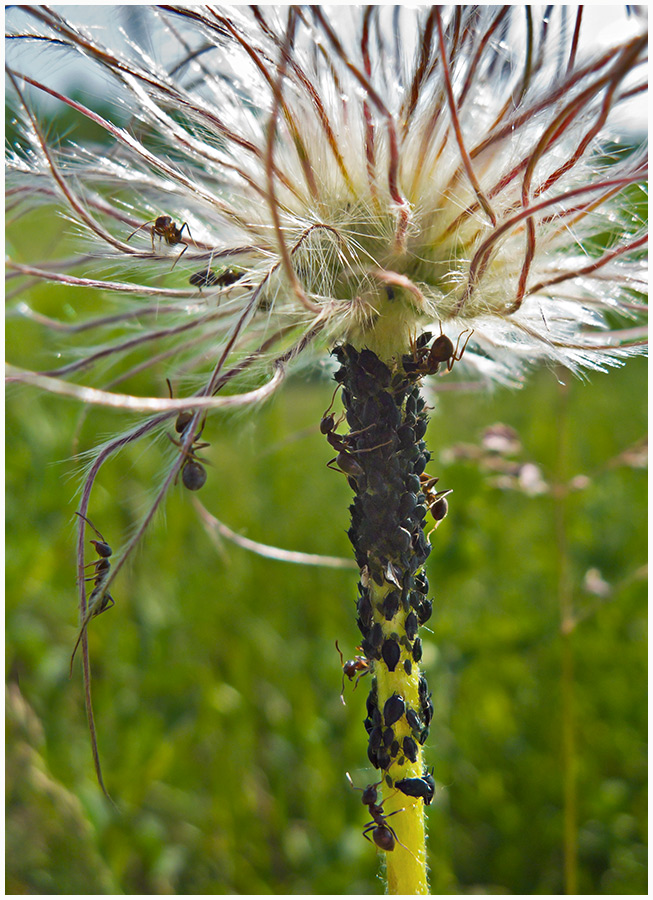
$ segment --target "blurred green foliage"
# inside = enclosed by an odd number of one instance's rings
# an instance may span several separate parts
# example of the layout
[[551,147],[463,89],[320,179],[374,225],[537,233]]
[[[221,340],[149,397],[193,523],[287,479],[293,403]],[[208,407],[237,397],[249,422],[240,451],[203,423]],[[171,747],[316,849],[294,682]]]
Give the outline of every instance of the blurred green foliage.
[[[333,642],[353,651],[360,638],[355,625],[356,572],[296,566],[263,559],[232,545],[215,545],[201,525],[187,491],[175,487],[135,558],[114,583],[115,608],[90,626],[94,702],[106,783],[120,810],[108,806],[95,782],[84,712],[79,661],[69,682],[68,663],[77,628],[73,521],[80,466],[71,443],[82,410],[75,403],[14,385],[7,396],[7,882],[8,893],[345,894],[382,893],[376,851],[360,835],[367,813],[343,777],[347,770],[361,787],[377,777],[367,764],[364,719],[365,681],[340,704],[341,665]],[[567,473],[591,477],[588,487],[569,496],[567,548],[579,622],[570,639],[576,668],[573,697],[577,750],[579,886],[580,893],[646,893],[646,750],[646,592],[640,569],[646,561],[646,473],[634,467],[607,464],[646,433],[645,362],[638,360],[585,383],[568,376],[567,424],[561,421],[557,373],[541,371],[520,391],[441,395],[426,436],[434,457],[428,469],[453,489],[449,515],[435,534],[427,570],[435,602],[423,659],[436,710],[425,754],[439,786],[428,814],[432,893],[558,893],[564,890],[560,614],[554,500],[496,489],[475,462],[442,462],[439,455],[454,443],[476,441],[485,427],[500,420],[518,430],[526,458],[538,463],[546,479],[556,478],[559,429],[568,428]],[[211,416],[204,433],[212,466],[200,500],[219,518],[250,538],[290,549],[348,557],[348,485],[324,464],[333,454],[317,428],[333,390],[327,378],[297,377],[255,415]],[[104,468],[90,506],[90,516],[117,551],[144,513],[174,449],[163,436],[113,459]],[[56,349],[58,337],[15,318],[7,326],[10,360],[39,368]],[[65,318],[81,299],[67,288],[36,286],[25,295],[39,312]],[[81,427],[81,450],[126,427],[125,418],[113,411],[95,410]],[[34,260],[34,230],[21,221],[12,232],[18,259]],[[612,589],[602,600],[583,589],[584,574],[595,567]],[[44,257],[59,225],[51,222],[38,231]],[[84,309],[102,308],[103,298],[85,291]],[[160,393],[165,373],[157,381],[128,386]]]

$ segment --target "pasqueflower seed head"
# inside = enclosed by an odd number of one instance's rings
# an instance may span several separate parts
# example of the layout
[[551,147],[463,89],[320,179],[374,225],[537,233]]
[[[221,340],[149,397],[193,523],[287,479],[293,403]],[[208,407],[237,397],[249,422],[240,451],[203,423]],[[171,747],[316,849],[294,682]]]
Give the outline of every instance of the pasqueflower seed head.
[[[13,215],[37,203],[60,208],[84,239],[83,255],[51,265],[9,263],[10,276],[35,276],[75,287],[101,287],[115,304],[114,315],[94,322],[99,346],[46,373],[56,378],[122,367],[115,380],[174,358],[177,372],[201,376],[207,397],[247,367],[314,360],[340,340],[369,347],[387,360],[405,352],[422,330],[443,331],[465,348],[464,364],[481,379],[514,380],[536,361],[600,369],[643,349],[646,226],[643,220],[646,149],[626,132],[629,112],[644,94],[647,39],[641,7],[633,7],[613,43],[598,45],[590,39],[581,7],[340,7],[235,7],[163,6],[133,8],[121,29],[77,26],[70,8],[27,7],[10,10],[9,77],[22,134],[8,164]],[[105,78],[105,106],[31,75],[25,48],[96,68]],[[110,147],[48,141],[33,109],[37,96],[47,96],[104,129]],[[16,311],[36,317],[24,303]]]

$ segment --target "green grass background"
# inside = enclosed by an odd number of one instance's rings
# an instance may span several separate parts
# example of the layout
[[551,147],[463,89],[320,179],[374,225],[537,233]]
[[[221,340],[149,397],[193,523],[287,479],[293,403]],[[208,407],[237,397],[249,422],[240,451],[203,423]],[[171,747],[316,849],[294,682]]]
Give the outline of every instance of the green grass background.
[[[137,555],[113,584],[116,607],[90,626],[94,702],[105,780],[121,811],[111,810],[95,783],[84,711],[79,661],[69,682],[68,663],[77,628],[73,514],[78,481],[71,443],[81,410],[76,403],[13,385],[7,396],[7,889],[8,893],[382,894],[377,853],[360,835],[368,816],[344,776],[363,786],[377,778],[367,762],[363,721],[366,680],[340,704],[341,665],[333,642],[352,651],[360,639],[355,624],[356,572],[295,566],[262,559],[232,545],[211,543],[181,485],[172,491]],[[428,469],[453,490],[449,516],[435,534],[427,569],[435,605],[425,638],[424,664],[436,711],[425,753],[439,786],[428,819],[432,893],[555,893],[563,891],[562,843],[561,652],[553,501],[498,491],[473,463],[442,463],[439,454],[458,441],[477,441],[484,427],[501,420],[519,430],[525,457],[539,463],[547,477],[555,470],[560,390],[553,372],[542,370],[520,391],[442,395],[426,435],[434,458]],[[569,376],[568,473],[593,475],[591,486],[568,500],[568,546],[576,607],[586,614],[571,638],[575,663],[574,703],[577,746],[579,889],[582,893],[646,893],[646,591],[636,574],[646,561],[646,473],[632,468],[599,468],[646,433],[645,361],[635,359],[618,371],[593,375],[587,384]],[[333,391],[327,378],[296,378],[253,416],[210,417],[205,433],[212,465],[201,499],[216,516],[253,539],[307,552],[347,556],[349,486],[324,464],[333,454],[316,427]],[[163,440],[136,446],[104,467],[89,514],[116,549],[143,514],[172,448]],[[29,323],[10,319],[7,335],[10,361],[39,368],[51,365],[58,339]],[[72,307],[103,309],[102,297],[58,287],[36,287],[25,296],[40,312],[65,318]],[[34,261],[34,240],[45,247],[60,227],[47,219],[25,220],[12,233],[15,257]],[[122,415],[94,410],[81,431],[82,449],[126,426]],[[598,600],[582,592],[583,575],[594,566],[615,589],[610,599]],[[161,391],[164,372],[134,388]]]

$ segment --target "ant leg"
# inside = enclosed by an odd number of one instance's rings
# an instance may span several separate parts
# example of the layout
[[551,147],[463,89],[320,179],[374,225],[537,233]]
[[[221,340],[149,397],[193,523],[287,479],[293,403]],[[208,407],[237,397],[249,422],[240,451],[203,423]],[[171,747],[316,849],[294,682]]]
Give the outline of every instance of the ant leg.
[[115,601],[113,597],[109,594],[105,594],[103,600],[107,602],[102,604],[96,615],[98,615],[110,609],[115,605]]
[[[403,808],[399,810],[396,810],[388,814],[383,814],[384,819],[386,819],[396,814],[405,810],[405,808]],[[389,797],[384,799],[389,799]],[[390,795],[388,796],[393,796],[391,795]],[[385,802],[385,801],[386,800],[382,801]],[[397,792],[396,790],[395,793]]]
[[127,243],[131,238],[135,234],[140,230],[148,225],[153,223],[155,221],[153,220],[148,220],[150,221],[144,223],[140,225],[133,231],[130,234],[126,239]]
[[166,434],[172,443],[180,449],[180,450],[183,449],[181,442],[176,439],[170,434],[167,431]]
[[181,451],[183,451],[187,458],[192,458],[196,450],[205,448],[211,446],[209,442],[202,442],[198,443],[196,438],[186,450],[182,443],[171,435],[170,433],[166,432],[167,435],[171,442]]
[[97,577],[98,577],[97,574],[93,574],[92,576],[86,577],[83,580],[84,583],[94,581],[96,581]]
[[325,418],[331,409],[335,401],[335,398],[338,390],[340,389],[342,385],[338,384],[335,389],[333,393],[331,402],[329,406],[325,411],[322,418]]
[[[341,659],[341,665],[343,669],[341,692],[340,698],[343,705],[346,705],[344,698],[345,681],[344,666],[344,658],[336,639],[335,645]],[[351,784],[351,778],[350,781]]]
[[75,510],[75,514],[84,520],[93,530],[103,543],[107,543],[104,537],[88,518]]
[[[169,241],[169,243],[177,243],[181,242],[181,235],[185,227],[188,232],[189,237],[192,243],[197,246],[193,238],[188,225],[185,221],[181,226],[178,232],[179,237],[179,241]],[[172,271],[181,258],[188,248],[189,245],[186,242],[184,248],[176,259],[172,266],[170,271]]]
[[[418,862],[417,858],[413,852],[405,845],[400,841],[394,829],[386,823],[386,826],[390,832],[393,836],[396,842],[400,846],[413,856],[414,859]],[[392,815],[393,813],[389,814]]]
[[196,243],[192,237],[189,226],[188,226],[187,222],[184,222],[181,226],[179,230],[179,235],[180,237],[185,227],[188,232],[189,236],[191,240],[194,244]]
[[[469,341],[474,332],[474,329],[464,329],[459,335],[457,341],[456,346],[451,358],[451,363],[446,365],[449,372],[453,367],[454,362],[461,360]],[[461,337],[469,331],[469,333],[459,354],[458,349]]]
[[185,244],[184,248],[179,255],[175,260],[170,270],[171,272],[175,267],[176,265],[184,254],[188,248],[189,244]]
[[[474,329],[470,329],[467,337],[465,341],[458,357],[459,361],[461,359],[463,354],[464,354],[465,350],[470,339],[474,332]],[[463,331],[459,337],[463,335]]]
[[346,451],[351,454],[358,453],[370,452],[381,448],[388,445],[393,442],[390,440],[381,444],[380,444],[373,447]]
[[[208,413],[205,413],[202,423],[199,429],[196,433],[194,437],[193,444],[195,444],[199,439],[204,430],[207,419]],[[202,444],[202,446],[211,446],[207,442],[206,444]]]
[[[98,608],[107,595],[99,599],[94,597],[92,592],[88,600],[88,604],[83,622],[82,623],[71,655],[69,673],[69,677],[72,677],[73,666],[76,653],[80,643],[87,629],[89,623],[93,617],[99,614]],[[108,596],[111,601],[111,607],[116,603],[110,595]],[[112,608],[106,605],[105,609]]]
[[[350,432],[346,435],[344,437],[348,438],[354,436],[364,433],[374,427],[379,423],[374,422],[362,429]],[[340,422],[345,415],[344,411],[339,421]]]
[[368,836],[369,832],[374,830],[376,826],[376,823],[372,822],[370,826],[363,831],[363,835],[370,843],[374,843]]

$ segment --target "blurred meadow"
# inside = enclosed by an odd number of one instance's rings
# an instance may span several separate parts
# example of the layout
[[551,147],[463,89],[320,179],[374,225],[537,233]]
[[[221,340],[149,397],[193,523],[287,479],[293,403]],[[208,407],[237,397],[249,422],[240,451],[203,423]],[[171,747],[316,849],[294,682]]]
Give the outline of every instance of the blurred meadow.
[[[95,780],[84,710],[79,659],[69,681],[68,662],[77,631],[73,516],[81,462],[74,457],[77,431],[80,452],[136,421],[114,411],[94,410],[84,417],[77,403],[14,385],[6,393],[7,893],[382,894],[377,851],[360,835],[368,814],[344,778],[347,770],[360,787],[377,779],[366,758],[365,681],[340,702],[341,668],[334,641],[350,656],[360,639],[355,623],[356,571],[301,566],[264,559],[208,534],[182,485],[172,491],[139,551],[111,588],[117,605],[89,626],[95,714],[105,782],[119,809],[110,808]],[[578,843],[578,893],[646,893],[646,472],[639,454],[619,456],[646,435],[646,362],[640,359],[585,381],[552,370],[533,374],[521,390],[440,393],[426,437],[433,456],[428,470],[454,491],[427,565],[435,611],[424,632],[424,665],[436,710],[425,752],[438,786],[428,817],[432,893],[563,893],[564,771],[575,774],[576,810],[567,815],[567,842]],[[348,539],[350,491],[345,479],[325,466],[332,452],[317,427],[334,389],[325,372],[299,374],[253,415],[212,415],[205,425],[210,477],[198,497],[211,513],[248,538],[292,550],[352,558]],[[89,514],[117,553],[143,514],[174,448],[163,435],[113,458],[103,469]],[[515,428],[523,446],[516,459],[534,463],[548,486],[582,476],[573,492],[499,489],[492,474],[459,447],[479,443],[486,427],[500,422]],[[14,260],[29,262],[70,251],[61,218],[48,211],[10,223],[8,240]],[[28,285],[19,297],[40,313],[73,322],[73,310],[107,311],[107,298],[90,291],[73,295],[70,287]],[[36,369],[50,366],[59,337],[15,316],[6,325],[9,360]],[[168,369],[125,383],[125,391],[162,394]],[[561,639],[561,610],[571,597],[575,626]]]

